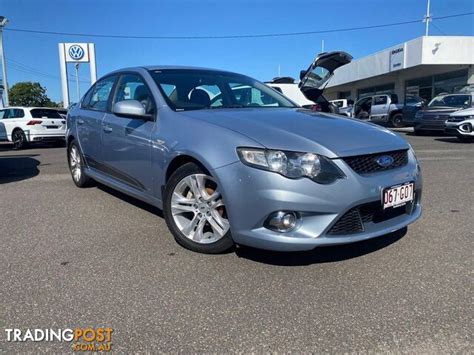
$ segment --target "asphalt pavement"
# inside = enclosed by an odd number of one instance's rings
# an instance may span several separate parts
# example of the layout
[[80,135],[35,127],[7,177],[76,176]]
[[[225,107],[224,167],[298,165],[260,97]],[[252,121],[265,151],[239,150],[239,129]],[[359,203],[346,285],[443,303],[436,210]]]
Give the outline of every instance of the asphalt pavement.
[[420,160],[424,177],[423,218],[407,229],[369,241],[343,246],[322,248],[302,253],[278,253],[244,248],[222,255],[203,255],[187,251],[175,243],[164,222],[161,211],[103,186],[81,189],[75,188],[67,168],[65,148],[39,147],[14,152],[9,145],[0,144],[0,352],[63,352],[72,350],[69,343],[47,342],[6,343],[6,328],[42,328],[113,327],[113,349],[119,352],[317,352],[358,352],[473,353],[473,312],[472,303],[473,287],[474,193],[474,144],[460,143],[454,138],[434,136],[415,137],[403,129],[400,133],[412,144]]

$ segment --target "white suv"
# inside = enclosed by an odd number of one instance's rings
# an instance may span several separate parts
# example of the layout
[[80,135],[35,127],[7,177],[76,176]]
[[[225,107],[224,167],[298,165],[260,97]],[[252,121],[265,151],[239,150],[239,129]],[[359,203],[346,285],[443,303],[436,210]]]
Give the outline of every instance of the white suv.
[[64,144],[65,140],[66,123],[66,119],[61,116],[56,109],[37,107],[39,108],[29,107],[9,107],[0,109],[0,140],[12,141],[16,149],[24,148],[28,143],[33,142],[52,141]]
[[469,142],[474,142],[474,108],[466,108],[468,109],[460,110],[450,114],[448,119],[445,123],[445,132],[448,134],[457,136],[459,140]]

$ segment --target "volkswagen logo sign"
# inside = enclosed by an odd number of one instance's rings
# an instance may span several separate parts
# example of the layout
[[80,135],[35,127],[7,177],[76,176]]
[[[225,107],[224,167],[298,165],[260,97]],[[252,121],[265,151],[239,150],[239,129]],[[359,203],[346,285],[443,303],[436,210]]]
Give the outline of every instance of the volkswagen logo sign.
[[69,49],[69,55],[71,59],[76,60],[81,60],[84,56],[85,53],[83,48],[81,46],[77,45],[72,45]]
[[386,155],[382,155],[376,159],[376,163],[380,166],[385,168],[390,166],[393,164],[394,160],[392,156]]

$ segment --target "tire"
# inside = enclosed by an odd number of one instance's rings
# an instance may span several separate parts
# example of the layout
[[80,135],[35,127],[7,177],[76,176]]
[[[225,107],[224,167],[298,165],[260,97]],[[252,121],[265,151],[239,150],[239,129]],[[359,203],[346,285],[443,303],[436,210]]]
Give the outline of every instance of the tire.
[[187,163],[176,170],[171,176],[165,188],[163,207],[164,218],[169,229],[178,243],[185,248],[196,252],[208,254],[218,254],[230,250],[234,244],[230,232],[226,209],[216,181],[195,163]]
[[74,139],[69,145],[67,152],[68,161],[68,165],[71,173],[72,179],[74,183],[77,187],[82,188],[90,186],[93,184],[93,180],[85,174],[84,163],[83,155],[78,145]]
[[403,123],[403,115],[400,113],[396,113],[391,117],[390,122],[391,126],[395,128],[400,128],[404,126]]
[[12,141],[15,149],[20,150],[20,149],[24,149],[27,145],[26,135],[25,134],[22,129],[18,128],[12,131]]

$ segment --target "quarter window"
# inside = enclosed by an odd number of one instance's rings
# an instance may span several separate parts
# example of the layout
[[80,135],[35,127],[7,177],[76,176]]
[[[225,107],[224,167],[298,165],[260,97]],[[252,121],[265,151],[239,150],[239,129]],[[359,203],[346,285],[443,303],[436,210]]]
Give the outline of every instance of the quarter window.
[[109,97],[116,79],[116,76],[111,76],[98,81],[95,85],[89,92],[84,99],[82,106],[84,108],[101,111],[106,111],[107,109]]

